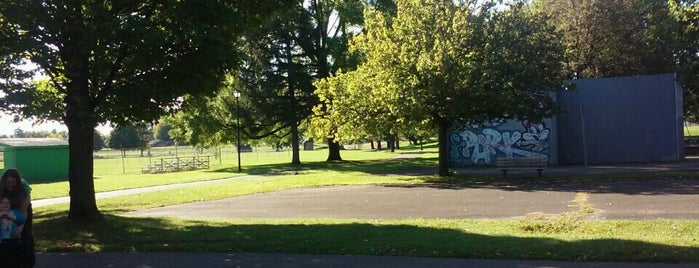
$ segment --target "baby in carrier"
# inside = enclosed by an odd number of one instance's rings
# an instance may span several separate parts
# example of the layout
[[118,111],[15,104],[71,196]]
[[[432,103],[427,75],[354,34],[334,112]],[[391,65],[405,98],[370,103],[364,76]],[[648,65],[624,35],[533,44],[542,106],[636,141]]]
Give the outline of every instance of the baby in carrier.
[[26,217],[16,209],[11,209],[11,203],[8,197],[2,197],[0,200],[0,238],[2,239],[0,243],[0,267],[21,267],[21,262],[23,250],[21,241],[17,233],[17,227],[25,223]]

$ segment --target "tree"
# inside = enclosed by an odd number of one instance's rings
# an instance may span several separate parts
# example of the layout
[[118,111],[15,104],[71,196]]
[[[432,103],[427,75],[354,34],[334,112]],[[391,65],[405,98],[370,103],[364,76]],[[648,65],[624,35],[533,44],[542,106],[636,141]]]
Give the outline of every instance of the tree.
[[[97,125],[109,121],[118,125],[127,125],[131,122],[151,122],[162,114],[175,110],[183,106],[183,96],[209,95],[219,88],[226,72],[237,66],[238,55],[236,46],[242,33],[266,18],[266,14],[273,15],[273,10],[285,8],[285,1],[224,1],[202,0],[181,1],[177,0],[151,1],[57,1],[53,0],[31,1],[7,0],[0,4],[0,70],[3,91],[6,95],[0,108],[16,114],[58,120],[65,123],[69,132],[69,178],[71,199],[69,219],[94,219],[100,216],[95,200],[92,155],[94,130]],[[39,87],[28,81],[36,72],[48,77],[50,87]],[[26,70],[27,62],[35,63],[38,68]]]
[[587,0],[558,1],[553,0],[539,0],[534,2],[533,7],[549,16],[549,24],[554,26],[563,34],[566,47],[566,68],[569,77],[582,77],[591,78],[613,76],[654,74],[674,72],[678,74],[678,81],[684,89],[685,118],[689,121],[699,122],[698,110],[699,96],[699,39],[699,6],[697,0],[619,0],[615,1]]
[[138,136],[138,138],[144,143],[139,148],[143,149],[154,139],[154,135],[153,131],[152,126],[151,124],[143,125],[145,124],[139,124],[134,127]]
[[23,132],[23,137],[26,138],[53,138],[57,139],[66,140],[67,138],[67,133],[63,132],[59,132],[55,130],[51,130],[53,131],[27,131]]
[[16,138],[26,138],[25,132],[20,128],[18,128],[14,130],[14,134],[13,137]]
[[67,131],[56,131],[55,129],[48,133],[48,137],[51,138],[63,140],[68,140],[68,135]]
[[246,56],[243,61],[247,63],[238,74],[238,87],[245,97],[247,114],[245,124],[248,130],[248,137],[255,139],[269,137],[274,137],[277,144],[283,140],[292,145],[292,158],[291,163],[296,165],[300,164],[299,144],[300,138],[299,126],[311,113],[311,109],[317,101],[313,94],[312,82],[314,78],[312,74],[317,73],[318,68],[301,43],[311,41],[316,33],[310,11],[299,2],[294,8],[288,10],[278,17],[266,24],[262,31],[253,33],[250,39],[255,41],[248,42],[244,49]]
[[678,33],[676,23],[670,18],[668,0],[620,0],[614,1],[592,0],[575,0],[569,1],[539,0],[534,3],[533,7],[549,16],[549,23],[557,28],[563,35],[566,48],[566,66],[569,77],[579,77],[590,78],[665,73],[675,71],[674,44]]
[[105,144],[104,137],[97,131],[96,130],[93,136],[93,151],[97,151],[102,150],[105,146]]
[[164,143],[165,144],[172,144],[173,140],[169,132],[173,129],[173,125],[167,122],[161,121],[159,123],[155,125],[154,130],[154,137],[156,141],[159,141]]
[[[494,8],[496,1],[464,1],[458,2],[443,0],[398,0],[397,5],[397,15],[389,20],[383,13],[370,10],[365,13],[365,30],[355,41],[354,49],[363,53],[366,60],[355,70],[318,82],[318,88],[324,87],[326,83],[335,98],[357,92],[364,98],[360,105],[351,105],[348,109],[368,108],[364,105],[375,106],[401,121],[419,124],[426,122],[437,127],[439,135],[439,175],[449,175],[446,133],[456,123],[474,124],[496,120],[514,118],[537,120],[554,113],[556,107],[549,93],[560,88],[563,83],[562,62],[562,49],[554,30],[546,24],[544,17],[527,11],[521,1],[504,8]],[[358,119],[337,114],[338,120],[349,121]],[[333,111],[342,109],[336,101]]]
[[670,15],[677,24],[677,28],[674,41],[674,53],[677,64],[677,71],[680,76],[679,82],[681,83],[684,89],[684,99],[686,119],[695,123],[699,122],[699,1],[695,0],[672,0],[668,2]]
[[125,149],[140,148],[145,147],[146,141],[144,141],[142,136],[139,132],[136,127],[130,126],[121,127],[115,128],[111,131],[108,142],[108,147],[115,149]]
[[316,93],[319,97],[322,104],[313,109],[316,115],[321,115],[314,118],[313,123],[315,131],[320,131],[315,135],[322,135],[328,129],[336,130],[333,139],[337,142],[367,138],[378,141],[382,140],[388,133],[398,132],[400,118],[389,110],[385,105],[381,105],[383,98],[380,92],[372,89],[381,86],[375,83],[383,79],[361,67],[350,75],[340,74],[335,77],[316,83]]
[[630,0],[607,1],[603,0],[579,0],[565,1],[544,0],[536,2],[537,7],[549,16],[549,22],[562,32],[566,49],[566,69],[570,77],[576,77],[585,78],[615,76],[644,73],[642,58],[645,51],[643,41],[643,27],[640,13],[636,15],[630,5]]
[[[237,131],[242,131],[242,141],[253,139],[265,139],[275,144],[290,143],[292,148],[292,164],[300,164],[299,147],[301,132],[299,128],[310,115],[318,100],[314,93],[313,81],[328,76],[339,68],[355,65],[354,58],[347,54],[347,39],[354,34],[349,28],[361,24],[361,10],[363,6],[361,1],[332,1],[314,0],[312,1],[298,1],[291,7],[265,23],[257,31],[249,33],[246,37],[247,42],[241,47],[245,53],[241,68],[231,75],[230,84],[220,89],[218,96],[196,101],[197,105],[192,105],[178,117],[177,128],[194,144],[213,146],[218,144],[235,142]],[[329,139],[329,159],[340,159],[338,142]],[[234,98],[232,93],[235,89],[242,93],[239,99]]]

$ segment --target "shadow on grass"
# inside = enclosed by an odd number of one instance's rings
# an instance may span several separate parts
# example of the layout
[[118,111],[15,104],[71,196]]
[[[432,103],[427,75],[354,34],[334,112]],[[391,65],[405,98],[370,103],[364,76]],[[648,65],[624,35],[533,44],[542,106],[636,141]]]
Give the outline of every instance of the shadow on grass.
[[[437,157],[429,157],[425,158],[415,158],[388,160],[379,161],[375,160],[355,160],[306,162],[301,165],[294,165],[286,163],[248,166],[242,171],[247,174],[254,175],[276,173],[280,173],[318,171],[360,172],[372,174],[402,174],[406,175],[427,174],[433,174],[437,171],[436,167]],[[211,170],[210,172],[223,172],[236,173],[238,168],[231,167],[227,168]]]
[[699,262],[699,247],[673,246],[618,239],[603,239],[572,241],[541,237],[492,236],[471,233],[460,228],[423,227],[409,224],[379,224],[375,222],[325,221],[299,221],[267,222],[257,221],[228,223],[152,218],[131,218],[109,215],[98,221],[86,223],[71,222],[60,214],[39,215],[34,226],[38,251],[173,252],[236,252],[365,255],[381,255],[468,258],[526,259],[592,261],[671,262]]
[[[319,171],[359,172],[374,175],[400,175],[415,176],[425,184],[409,184],[387,185],[391,187],[429,187],[447,189],[480,188],[495,189],[514,191],[554,191],[600,193],[616,193],[634,195],[684,194],[689,195],[699,194],[699,177],[695,174],[690,174],[666,172],[660,173],[620,174],[608,174],[588,176],[572,173],[548,178],[524,177],[502,178],[500,174],[496,172],[492,175],[482,174],[456,174],[446,177],[437,176],[437,157],[422,157],[379,161],[373,160],[323,162],[312,162],[297,166],[286,164],[280,164],[260,165],[249,168],[246,172],[250,174],[286,174]],[[470,170],[481,170],[485,173],[493,171],[494,167],[475,167]],[[211,172],[236,172],[237,170],[230,168],[216,170]]]

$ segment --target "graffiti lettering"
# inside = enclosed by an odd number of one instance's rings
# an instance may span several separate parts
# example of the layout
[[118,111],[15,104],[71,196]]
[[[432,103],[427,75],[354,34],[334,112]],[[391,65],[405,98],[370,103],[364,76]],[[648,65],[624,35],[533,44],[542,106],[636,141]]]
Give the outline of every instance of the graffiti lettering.
[[461,165],[467,164],[474,165],[489,165],[494,163],[494,159],[500,156],[507,157],[540,158],[548,159],[548,139],[550,131],[543,123],[533,124],[526,121],[522,123],[523,130],[499,130],[496,125],[491,128],[485,128],[478,131],[474,129],[469,129],[458,132],[452,132],[449,137],[450,144],[449,146],[450,162]]

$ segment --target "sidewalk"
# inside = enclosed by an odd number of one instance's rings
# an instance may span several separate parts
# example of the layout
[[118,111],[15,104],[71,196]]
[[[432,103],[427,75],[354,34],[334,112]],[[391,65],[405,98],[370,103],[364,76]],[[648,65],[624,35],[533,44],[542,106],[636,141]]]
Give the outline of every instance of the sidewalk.
[[[199,181],[193,182],[154,186],[139,188],[102,192],[96,193],[95,197],[98,199],[109,198],[143,193],[159,191],[173,189],[186,187],[219,183],[244,178],[250,178],[261,177],[264,175],[247,175],[243,176],[240,176],[222,179],[203,181]],[[39,207],[70,202],[70,197],[66,196],[67,197],[61,197],[44,199],[34,200],[31,202],[33,207]]]
[[112,267],[156,268],[223,267],[268,267],[281,268],[314,267],[351,268],[359,267],[394,268],[425,267],[460,268],[467,267],[508,268],[512,267],[523,268],[543,267],[550,268],[581,268],[585,267],[610,268],[696,268],[696,264],[623,263],[617,262],[572,262],[550,261],[503,260],[461,259],[381,256],[312,255],[288,254],[220,253],[38,253],[36,268],[89,268]]
[[699,179],[645,179],[641,180],[605,180],[588,182],[542,181],[511,182],[500,184],[417,184],[362,185],[294,188],[265,193],[146,209],[123,214],[138,217],[174,217],[197,220],[214,219],[218,220],[237,219],[287,219],[310,218],[359,219],[375,220],[428,218],[451,219],[520,219],[532,214],[559,214],[579,210],[576,199],[580,193],[585,196],[587,205],[595,209],[587,216],[592,219],[676,219],[699,220]]

